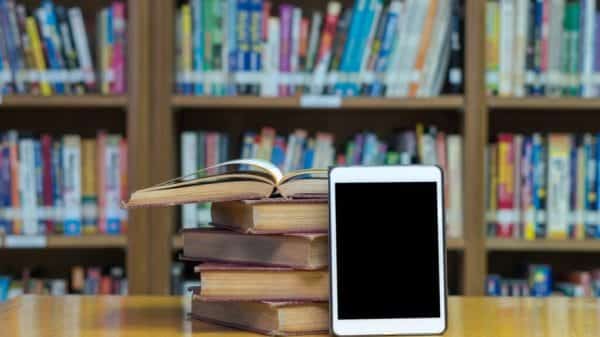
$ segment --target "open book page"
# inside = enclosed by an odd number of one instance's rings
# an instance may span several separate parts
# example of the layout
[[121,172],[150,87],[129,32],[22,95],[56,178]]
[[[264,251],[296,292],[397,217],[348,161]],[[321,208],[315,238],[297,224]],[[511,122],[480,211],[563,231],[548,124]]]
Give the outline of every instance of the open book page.
[[225,162],[212,166],[201,169],[195,172],[166,181],[148,188],[138,190],[141,191],[149,191],[169,189],[194,185],[221,182],[231,180],[236,180],[245,179],[256,180],[275,185],[282,180],[283,175],[277,167],[268,161],[257,159],[239,159]]
[[299,179],[328,179],[328,169],[322,169],[312,168],[310,169],[298,170],[286,173],[279,181],[278,185],[281,185],[289,181]]

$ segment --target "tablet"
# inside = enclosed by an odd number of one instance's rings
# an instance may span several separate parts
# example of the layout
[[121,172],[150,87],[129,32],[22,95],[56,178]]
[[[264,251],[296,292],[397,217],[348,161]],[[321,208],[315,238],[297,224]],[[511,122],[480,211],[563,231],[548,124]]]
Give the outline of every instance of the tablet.
[[442,170],[435,166],[416,166],[355,167],[338,167],[330,170],[329,178],[330,224],[330,298],[331,332],[336,335],[429,334],[440,334],[446,330],[446,287],[443,182]]

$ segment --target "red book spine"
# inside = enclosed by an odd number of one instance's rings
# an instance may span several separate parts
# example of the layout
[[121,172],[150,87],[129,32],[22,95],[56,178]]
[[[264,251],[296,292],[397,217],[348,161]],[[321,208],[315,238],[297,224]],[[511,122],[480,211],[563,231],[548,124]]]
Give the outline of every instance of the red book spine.
[[498,177],[497,196],[497,217],[496,236],[504,238],[512,238],[515,225],[514,208],[514,161],[514,138],[512,134],[499,134],[498,139],[498,166],[497,173]]
[[106,141],[107,135],[105,131],[100,131],[97,136],[97,149],[96,153],[97,157],[96,163],[97,167],[97,181],[98,205],[97,209],[98,213],[98,228],[100,233],[107,233],[106,204],[106,193],[105,182],[106,178],[105,163]]
[[541,33],[542,31],[541,42],[541,60],[540,65],[542,74],[547,76],[548,66],[548,56],[549,34],[550,7],[550,0],[543,0],[542,21],[542,26]]
[[[46,133],[41,136],[42,158],[42,162],[43,200],[43,204],[47,209],[51,209],[53,206],[53,192],[52,169],[52,160],[51,156],[52,150],[52,137]],[[54,220],[48,219],[44,221],[46,228],[46,233],[54,233]]]
[[330,7],[336,7],[330,5],[325,19],[325,23],[322,31],[321,42],[318,50],[317,57],[318,62],[322,61],[323,57],[331,52],[331,49],[334,37],[339,16],[339,8],[334,9]]
[[102,276],[100,282],[100,294],[105,295],[110,295],[112,292],[112,280],[110,276]]
[[272,3],[269,1],[264,1],[263,4],[263,11],[261,21],[262,19],[261,26],[261,30],[262,35],[261,37],[263,41],[267,41],[269,32],[268,31],[268,21],[270,17],[271,7],[272,9]]

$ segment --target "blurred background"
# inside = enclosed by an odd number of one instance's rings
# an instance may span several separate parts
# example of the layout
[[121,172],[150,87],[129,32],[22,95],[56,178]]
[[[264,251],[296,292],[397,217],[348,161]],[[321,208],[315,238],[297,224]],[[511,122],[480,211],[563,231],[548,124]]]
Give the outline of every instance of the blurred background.
[[[177,261],[182,247],[180,229],[210,226],[210,210],[204,203],[175,208],[122,210],[120,206],[130,192],[228,159],[259,158],[271,161],[283,171],[338,165],[435,164],[444,169],[449,294],[504,296],[595,296],[600,294],[600,240],[598,204],[600,146],[597,139],[600,106],[598,13],[595,1],[473,0],[351,0],[335,1],[255,0],[123,1],[101,0],[0,0],[0,285],[0,302],[23,293],[144,294],[182,294],[199,280],[190,268]],[[369,231],[383,225],[409,226],[400,214],[388,224],[367,224]],[[402,270],[402,256],[398,256],[398,270]]]

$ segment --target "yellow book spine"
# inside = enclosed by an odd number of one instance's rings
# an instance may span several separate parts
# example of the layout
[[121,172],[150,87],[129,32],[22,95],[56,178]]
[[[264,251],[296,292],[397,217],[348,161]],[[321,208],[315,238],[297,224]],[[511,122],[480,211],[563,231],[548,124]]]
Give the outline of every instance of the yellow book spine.
[[191,84],[186,75],[190,73],[192,69],[192,48],[191,44],[192,36],[191,13],[189,5],[183,5],[181,8],[181,30],[182,34],[181,38],[182,48],[181,52],[182,54],[182,67],[184,76],[183,82],[184,86]]
[[422,163],[424,157],[423,148],[423,143],[422,145],[423,140],[424,128],[423,124],[419,123],[416,126],[416,134],[417,152],[419,159],[420,162]]
[[26,20],[26,30],[32,45],[33,57],[35,64],[35,66],[39,72],[41,77],[40,80],[40,91],[43,96],[48,96],[52,95],[52,90],[48,82],[43,78],[43,74],[46,70],[45,60],[43,55],[42,50],[40,39],[38,33],[38,29],[36,21],[33,17],[28,17]]
[[97,233],[97,214],[96,207],[97,203],[96,182],[96,139],[84,139],[82,143],[82,182],[83,230],[84,234],[93,234]]

